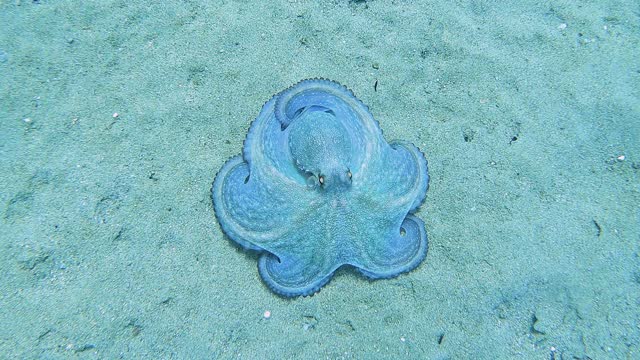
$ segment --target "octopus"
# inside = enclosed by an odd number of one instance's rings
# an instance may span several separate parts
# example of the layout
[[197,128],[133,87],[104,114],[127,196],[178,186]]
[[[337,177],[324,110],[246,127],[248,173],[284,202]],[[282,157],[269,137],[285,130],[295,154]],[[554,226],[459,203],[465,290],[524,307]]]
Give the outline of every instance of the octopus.
[[219,169],[212,186],[212,200],[217,221],[228,238],[242,247],[259,252],[258,269],[260,276],[269,289],[284,297],[312,295],[329,282],[338,267],[351,267],[370,280],[392,278],[416,268],[427,256],[428,242],[424,222],[414,214],[425,199],[429,180],[427,162],[422,152],[413,144],[403,141],[386,142],[378,123],[367,108],[350,90],[336,82],[323,79],[304,80],[277,94],[264,104],[260,113],[250,126],[240,155],[231,158]]

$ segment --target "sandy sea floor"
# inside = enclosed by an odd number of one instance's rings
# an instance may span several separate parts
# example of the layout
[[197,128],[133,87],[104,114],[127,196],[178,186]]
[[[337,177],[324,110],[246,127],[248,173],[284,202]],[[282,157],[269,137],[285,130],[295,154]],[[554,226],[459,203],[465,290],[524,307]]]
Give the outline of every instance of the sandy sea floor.
[[[52,1],[0,0],[0,358],[150,358],[509,359],[640,359],[640,6],[637,1],[523,1],[512,7],[488,1],[295,1]],[[426,153],[431,179],[427,198],[417,215],[425,221],[431,247],[425,262],[415,270],[391,280],[368,281],[350,269],[341,269],[327,286],[312,297],[287,299],[276,296],[260,281],[256,266],[257,255],[240,250],[224,237],[215,219],[210,196],[211,181],[226,159],[239,153],[250,122],[271,96],[301,79],[327,77],[348,86],[371,110],[388,139],[410,140]]]

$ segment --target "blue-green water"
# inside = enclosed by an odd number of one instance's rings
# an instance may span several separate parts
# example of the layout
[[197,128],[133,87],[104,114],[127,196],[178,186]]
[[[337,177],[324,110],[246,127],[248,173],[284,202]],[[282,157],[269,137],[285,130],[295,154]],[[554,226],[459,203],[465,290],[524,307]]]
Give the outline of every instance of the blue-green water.
[[[496,359],[637,359],[640,355],[640,8],[636,1],[549,2],[525,1],[510,7],[487,1],[209,1],[48,1],[0,0],[0,358],[165,358]],[[388,140],[405,139],[421,147],[429,161],[430,189],[418,216],[425,221],[430,240],[428,257],[416,270],[394,279],[370,282],[349,269],[342,269],[330,283],[312,297],[285,299],[272,294],[258,278],[255,254],[241,251],[224,237],[214,217],[209,191],[216,172],[228,157],[239,154],[248,125],[271,95],[300,80],[313,77],[331,78],[349,87],[369,106]]]

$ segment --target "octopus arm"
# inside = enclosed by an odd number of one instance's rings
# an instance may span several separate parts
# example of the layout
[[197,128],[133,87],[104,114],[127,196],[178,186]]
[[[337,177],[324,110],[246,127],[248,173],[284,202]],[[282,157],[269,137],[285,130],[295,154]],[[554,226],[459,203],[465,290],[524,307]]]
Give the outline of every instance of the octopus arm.
[[[339,266],[339,263],[327,261],[331,258],[325,256],[323,252],[308,253],[309,249],[303,247],[296,249],[298,253],[290,253],[285,256],[279,257],[267,251],[260,257],[258,265],[259,272],[265,284],[273,291],[284,296],[305,296],[310,295],[316,292],[331,279],[332,275]],[[307,240],[299,239],[300,243],[304,243]],[[303,237],[307,234],[299,234]]]
[[369,111],[368,107],[363,103],[346,87],[333,81],[322,79],[308,79],[300,82],[276,95],[274,107],[275,118],[284,127],[288,127],[298,116],[301,112],[307,109],[315,109],[315,111],[325,111],[331,113],[342,125],[353,148],[352,159],[350,166],[351,170],[357,169],[363,162],[367,162],[371,155],[375,155],[384,142],[381,131],[377,122]]
[[381,154],[362,166],[360,173],[354,174],[354,185],[364,189],[378,198],[383,200],[389,207],[404,208],[408,205],[408,212],[415,212],[425,198],[429,180],[427,162],[421,151],[411,143],[399,141],[393,141],[387,146],[381,148]]
[[[322,215],[322,209],[327,207],[325,203],[306,210],[307,216],[301,217],[296,227],[297,231],[292,231],[274,247],[260,257],[258,266],[260,275],[267,286],[275,292],[284,296],[304,296],[313,294],[329,281],[336,269],[343,264],[339,259],[340,241],[336,237],[336,229],[331,226],[333,218]],[[308,231],[300,231],[300,229],[308,229]]]
[[277,181],[270,182],[258,173],[254,174],[250,172],[250,165],[240,156],[236,156],[227,161],[217,175],[212,187],[212,197],[216,216],[223,230],[230,238],[246,248],[258,250],[264,249],[268,244],[282,238],[292,224],[289,220],[295,217],[295,211],[300,207],[305,195],[297,193],[296,189],[284,188],[282,184]]
[[391,233],[385,231],[386,236],[371,242],[366,249],[361,259],[361,263],[357,265],[359,271],[367,277],[373,279],[394,277],[402,273],[410,271],[417,267],[426,256],[428,249],[428,241],[424,223],[421,219],[413,215],[409,214],[404,219],[399,226],[393,228]]

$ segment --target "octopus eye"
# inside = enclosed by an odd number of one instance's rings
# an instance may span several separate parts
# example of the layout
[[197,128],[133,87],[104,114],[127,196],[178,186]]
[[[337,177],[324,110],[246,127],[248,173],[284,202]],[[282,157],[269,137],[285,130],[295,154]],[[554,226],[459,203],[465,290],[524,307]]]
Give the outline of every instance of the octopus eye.
[[322,176],[319,176],[319,182],[322,186],[324,183],[324,176],[320,175]]
[[350,180],[352,178],[352,174],[351,171],[347,171],[347,175]]

